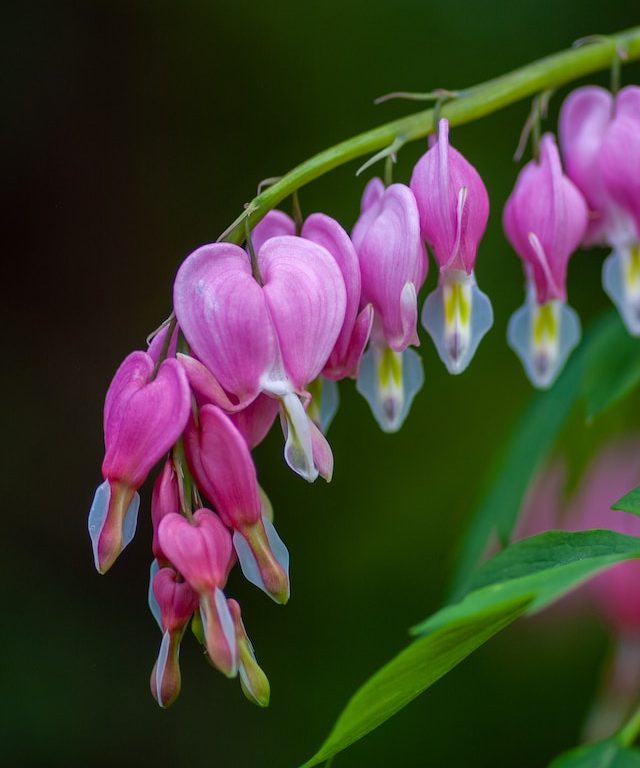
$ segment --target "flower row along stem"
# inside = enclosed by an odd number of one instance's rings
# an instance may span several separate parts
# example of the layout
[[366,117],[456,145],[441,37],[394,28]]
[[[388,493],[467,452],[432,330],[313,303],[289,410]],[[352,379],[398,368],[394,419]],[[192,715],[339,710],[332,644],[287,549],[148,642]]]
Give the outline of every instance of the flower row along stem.
[[[611,66],[621,51],[626,61],[640,60],[640,26],[545,57],[504,75],[458,92],[455,98],[440,107],[439,112],[452,126],[468,123],[544,90],[558,87]],[[382,150],[397,140],[405,143],[425,137],[435,129],[435,108],[430,108],[387,123],[348,139],[307,159],[254,198],[224,237],[226,241],[241,244],[246,237],[245,218],[252,227],[283,200],[305,185],[335,168],[359,157]]]

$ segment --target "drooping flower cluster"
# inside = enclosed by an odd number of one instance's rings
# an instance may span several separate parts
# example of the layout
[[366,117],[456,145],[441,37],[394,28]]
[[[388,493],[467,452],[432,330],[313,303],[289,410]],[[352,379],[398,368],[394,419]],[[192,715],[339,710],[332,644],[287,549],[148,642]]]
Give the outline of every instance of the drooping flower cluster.
[[[428,273],[427,245],[439,266],[438,283],[422,306],[422,322],[450,374],[464,371],[493,322],[492,304],[475,282],[476,257],[489,217],[488,193],[476,169],[449,144],[449,124],[442,118],[428,150],[413,169],[410,186],[372,179],[363,192],[360,215],[349,235],[337,221],[319,212],[298,223],[281,211],[271,211],[255,227],[245,249],[225,241],[202,246],[188,256],[175,277],[172,319],[152,340],[147,351],[135,351],[122,362],[107,392],[104,410],[105,458],[88,520],[96,570],[105,573],[134,536],[140,501],[138,491],[155,465],[164,462],[154,485],[151,507],[153,534],[149,604],[163,635],[151,682],[152,693],[162,707],[173,703],[180,690],[179,648],[188,625],[205,646],[210,662],[229,678],[239,674],[244,693],[260,706],[268,703],[269,687],[246,633],[238,602],[226,596],[227,577],[237,561],[246,579],[281,604],[289,599],[289,555],[274,526],[271,505],[260,486],[251,452],[266,436],[279,415],[286,463],[306,481],[333,477],[333,453],[325,436],[339,403],[337,381],[353,378],[383,431],[394,432],[401,427],[424,380],[418,333],[418,296]],[[640,209],[638,189],[638,89],[625,89],[616,99],[597,89],[587,89],[586,97],[577,92],[566,103],[561,120],[561,138],[569,177],[563,173],[558,149],[550,133],[541,138],[538,157],[523,168],[504,212],[504,228],[526,269],[527,302],[510,320],[508,337],[535,386],[550,387],[580,336],[578,316],[566,303],[567,260],[580,243],[606,240],[616,249],[605,265],[605,284],[633,332],[640,308]],[[620,145],[629,145],[628,168],[623,175]]]
[[569,258],[579,246],[607,245],[614,249],[603,265],[603,287],[616,305],[629,332],[640,336],[640,88],[632,86],[623,89],[615,96],[603,88],[589,86],[573,91],[562,105],[559,122],[559,137],[565,168],[564,173],[553,135],[547,133],[541,140],[538,160],[533,160],[523,168],[504,210],[503,223],[508,239],[524,263],[527,285],[527,298],[524,306],[512,316],[508,330],[508,342],[521,359],[527,374],[535,386],[546,389],[554,382],[580,337],[580,325],[577,314],[566,303],[566,278]]
[[188,256],[177,273],[173,294],[174,317],[152,340],[147,352],[133,351],[120,366],[107,392],[104,414],[105,439],[104,480],[96,492],[88,520],[97,571],[105,573],[134,536],[139,505],[138,490],[156,464],[164,462],[154,484],[151,505],[153,533],[149,604],[163,635],[151,679],[151,691],[161,707],[169,706],[180,692],[179,648],[187,626],[199,637],[212,664],[229,678],[238,674],[248,699],[266,706],[270,688],[246,634],[238,602],[224,593],[231,568],[238,563],[246,579],[279,603],[286,603],[290,595],[288,553],[273,524],[271,505],[259,485],[251,451],[264,439],[279,414],[284,438],[284,458],[291,468],[307,481],[333,476],[333,456],[325,435],[338,404],[337,381],[353,377],[384,431],[399,429],[423,380],[422,362],[412,347],[417,345],[418,294],[428,270],[425,240],[432,246],[440,267],[440,285],[424,306],[423,319],[448,369],[458,373],[468,364],[480,338],[491,323],[491,306],[475,285],[473,273],[477,248],[488,218],[488,195],[476,171],[448,143],[448,125],[442,120],[437,141],[416,166],[411,187],[373,179],[364,190],[361,214],[350,236],[334,219],[317,212],[298,225],[282,211],[272,211],[255,227],[247,250],[225,242],[202,246]]

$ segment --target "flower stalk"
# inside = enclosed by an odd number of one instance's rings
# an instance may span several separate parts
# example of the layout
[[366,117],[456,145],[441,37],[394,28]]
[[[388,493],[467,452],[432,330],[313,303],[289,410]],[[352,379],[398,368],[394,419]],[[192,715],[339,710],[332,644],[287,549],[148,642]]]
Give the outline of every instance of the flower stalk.
[[[616,34],[597,39],[592,42],[551,55],[475,86],[455,92],[457,97],[440,106],[439,113],[453,126],[471,122],[540,92],[562,86],[580,78],[611,67],[620,57],[620,51],[625,51],[627,62],[640,59],[640,27],[634,27]],[[353,159],[384,150],[402,137],[402,144],[423,138],[434,131],[436,124],[436,108],[430,108],[384,124],[348,139],[311,157],[297,166],[255,197],[221,239],[240,245],[245,239],[245,219],[251,228],[283,200],[305,185]]]

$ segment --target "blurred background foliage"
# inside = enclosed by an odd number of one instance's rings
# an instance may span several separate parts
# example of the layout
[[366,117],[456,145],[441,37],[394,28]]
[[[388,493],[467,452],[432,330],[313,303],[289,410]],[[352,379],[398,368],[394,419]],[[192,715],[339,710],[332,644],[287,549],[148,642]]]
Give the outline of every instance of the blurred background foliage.
[[[94,573],[86,527],[86,513],[100,476],[102,400],[115,367],[170,311],[171,281],[184,254],[215,237],[235,218],[262,178],[278,175],[322,147],[415,108],[408,102],[373,107],[373,98],[388,91],[465,87],[562,48],[583,35],[612,32],[638,22],[638,8],[628,0],[556,1],[371,0],[277,1],[60,1],[4,4],[1,53],[4,78],[5,215],[9,225],[4,291],[9,330],[3,399],[7,426],[3,464],[5,530],[0,546],[3,567],[2,760],[6,765],[131,765],[295,766],[314,750],[353,689],[407,642],[406,628],[440,606],[460,539],[492,456],[531,393],[519,363],[504,341],[507,317],[523,300],[522,268],[503,238],[499,214],[518,170],[511,160],[529,105],[524,103],[452,132],[452,142],[478,167],[490,191],[493,215],[477,261],[479,281],[494,303],[496,322],[468,372],[456,379],[446,374],[429,339],[423,338],[426,383],[401,434],[383,436],[350,382],[342,386],[342,408],[329,434],[337,464],[333,483],[308,486],[283,466],[280,437],[275,432],[257,452],[260,477],[275,506],[278,528],[292,553],[293,597],[283,610],[234,575],[227,591],[241,601],[247,628],[272,685],[272,706],[263,712],[246,703],[238,687],[207,667],[192,636],[182,644],[183,693],[172,711],[159,711],[147,688],[160,636],[146,606],[151,525],[143,514],[138,536],[106,579]],[[336,759],[336,766],[538,766],[577,741],[609,642],[597,618],[565,621],[524,621],[490,643],[394,719]],[[351,228],[363,185],[351,163],[301,192],[303,211],[324,210]],[[600,288],[601,251],[580,252],[570,265],[569,296],[585,324],[609,303]],[[633,427],[633,397],[592,427],[576,418],[562,441],[580,463],[604,435]],[[395,178],[406,181],[425,143],[402,149]],[[623,82],[639,82],[640,69],[625,67]],[[554,97],[548,126],[553,127],[561,98]],[[426,290],[436,283],[433,264]]]

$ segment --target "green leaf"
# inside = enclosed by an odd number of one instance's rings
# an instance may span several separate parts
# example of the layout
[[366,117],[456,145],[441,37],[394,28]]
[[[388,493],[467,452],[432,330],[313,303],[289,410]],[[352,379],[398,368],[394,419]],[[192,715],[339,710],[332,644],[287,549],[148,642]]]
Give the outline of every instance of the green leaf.
[[309,768],[323,762],[364,736],[398,711],[448,672],[478,647],[525,612],[532,596],[524,596],[518,600],[506,602],[479,615],[451,623],[435,632],[412,643],[370,678],[355,694],[346,706],[328,737],[316,754],[302,768]]
[[536,472],[553,447],[575,404],[582,398],[586,401],[588,415],[592,418],[609,408],[640,382],[640,340],[631,338],[625,330],[616,312],[609,311],[591,326],[578,350],[570,359],[563,373],[551,390],[534,395],[493,464],[489,484],[473,516],[460,548],[456,570],[450,591],[451,599],[457,599],[467,590],[474,570],[480,561],[494,531],[503,543],[509,542],[526,491]]
[[524,594],[534,595],[528,609],[529,613],[539,610],[581,583],[599,569],[626,559],[640,557],[640,539],[606,530],[576,532],[550,531],[514,543],[479,568],[472,580],[469,593],[457,603],[446,606],[411,631],[415,634],[424,634],[448,623],[487,610],[504,601],[517,599]]
[[612,505],[612,509],[627,512],[638,515],[640,515],[640,487],[629,492],[619,500]]
[[369,679],[352,697],[320,749],[303,767],[310,768],[333,756],[368,733],[394,714],[449,671],[474,650],[521,615],[537,610],[565,593],[605,566],[631,558],[640,558],[640,539],[604,530],[571,533],[555,531],[532,537],[510,546],[479,569],[474,578],[469,593],[456,604],[446,606],[416,628],[414,632],[422,635]]
[[587,408],[587,418],[591,420],[602,414],[630,392],[640,383],[640,340],[629,335],[620,321],[612,322],[598,334],[591,337],[591,344],[586,361],[583,377],[583,391]]
[[614,739],[608,739],[604,741],[586,745],[562,754],[550,763],[549,768],[640,768],[640,751],[624,747]]

